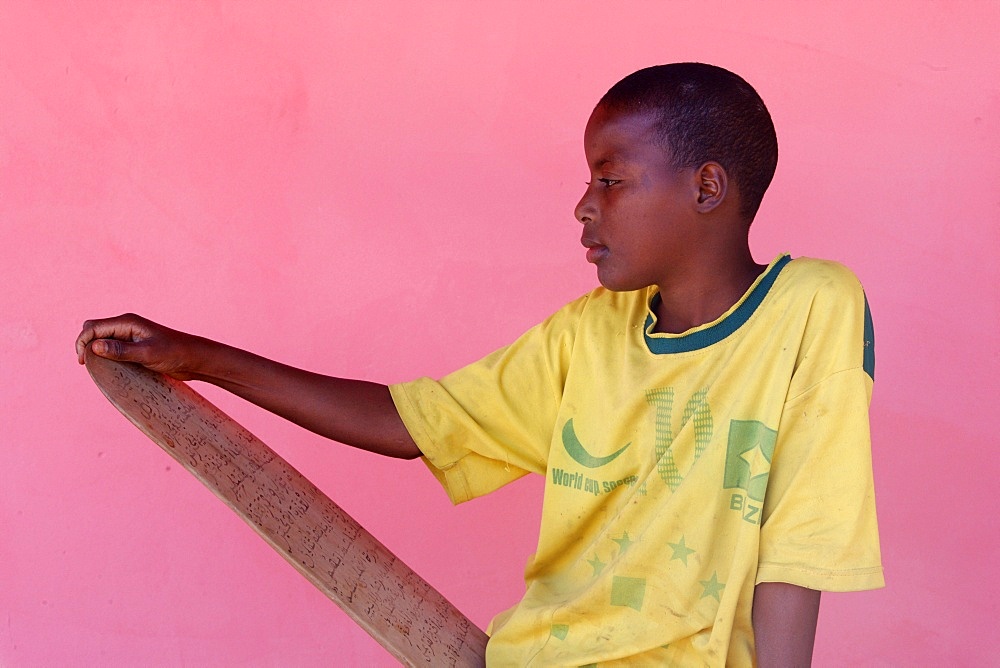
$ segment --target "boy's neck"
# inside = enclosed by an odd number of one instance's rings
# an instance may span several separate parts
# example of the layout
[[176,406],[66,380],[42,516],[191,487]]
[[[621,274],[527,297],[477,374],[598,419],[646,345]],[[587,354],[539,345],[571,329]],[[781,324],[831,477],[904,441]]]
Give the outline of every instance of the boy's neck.
[[731,257],[715,257],[711,262],[693,262],[676,279],[658,286],[661,299],[656,314],[655,332],[678,334],[715,320],[721,316],[742,298],[753,283],[766,269],[768,265],[756,264],[748,248],[742,248]]

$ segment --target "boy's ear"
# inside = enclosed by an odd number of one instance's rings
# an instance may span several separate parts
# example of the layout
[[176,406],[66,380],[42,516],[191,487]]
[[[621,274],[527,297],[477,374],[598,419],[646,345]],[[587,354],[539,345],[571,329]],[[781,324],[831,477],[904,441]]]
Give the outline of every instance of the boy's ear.
[[728,186],[728,177],[722,166],[714,162],[707,162],[696,171],[696,176],[698,188],[697,209],[700,213],[708,213],[720,205],[726,197]]

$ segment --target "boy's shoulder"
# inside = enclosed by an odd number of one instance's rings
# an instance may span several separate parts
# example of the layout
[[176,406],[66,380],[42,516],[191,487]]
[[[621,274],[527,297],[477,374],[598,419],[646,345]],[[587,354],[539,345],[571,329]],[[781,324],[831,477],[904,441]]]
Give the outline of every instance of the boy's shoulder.
[[819,306],[826,304],[835,309],[839,305],[844,308],[865,303],[865,295],[861,282],[853,271],[845,265],[835,261],[806,257],[799,257],[787,262],[775,283],[775,296]]
[[846,266],[836,261],[807,257],[798,257],[787,263],[785,269],[788,273],[788,277],[804,287],[813,286],[818,288],[825,286],[846,289],[854,289],[860,286],[860,281],[852,270]]

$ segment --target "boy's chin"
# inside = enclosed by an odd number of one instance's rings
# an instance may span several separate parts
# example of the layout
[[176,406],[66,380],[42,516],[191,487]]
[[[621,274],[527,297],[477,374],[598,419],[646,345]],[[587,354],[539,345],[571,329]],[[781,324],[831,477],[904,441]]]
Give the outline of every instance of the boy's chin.
[[610,291],[615,292],[626,292],[644,289],[649,285],[641,281],[629,280],[625,277],[604,275],[599,269],[597,276],[601,286]]

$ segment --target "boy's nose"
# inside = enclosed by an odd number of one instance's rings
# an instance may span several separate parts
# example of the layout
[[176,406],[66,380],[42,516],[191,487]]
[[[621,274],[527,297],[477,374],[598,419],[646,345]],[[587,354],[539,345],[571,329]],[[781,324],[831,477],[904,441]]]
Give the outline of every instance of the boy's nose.
[[593,222],[596,216],[596,209],[591,202],[591,199],[589,195],[589,186],[588,189],[577,204],[574,211],[575,218],[580,222],[585,224],[589,222]]

